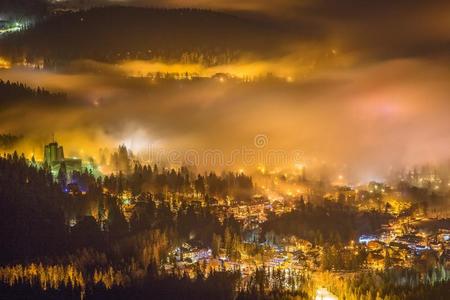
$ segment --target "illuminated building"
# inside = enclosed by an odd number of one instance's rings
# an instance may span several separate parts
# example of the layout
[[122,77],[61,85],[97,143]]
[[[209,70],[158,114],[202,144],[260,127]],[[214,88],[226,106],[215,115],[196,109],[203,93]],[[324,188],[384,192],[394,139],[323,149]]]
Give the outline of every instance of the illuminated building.
[[44,161],[51,166],[57,163],[64,161],[64,156],[63,147],[59,146],[57,142],[52,142],[44,147]]
[[80,172],[82,171],[82,160],[78,158],[64,158],[64,152],[63,147],[56,142],[52,142],[47,145],[45,145],[44,150],[44,162],[48,164],[51,169],[53,175],[56,176],[58,173],[62,163],[64,162],[67,174],[71,174],[75,171]]
[[358,240],[360,244],[366,244],[372,241],[376,241],[378,238],[376,236],[372,235],[361,235]]

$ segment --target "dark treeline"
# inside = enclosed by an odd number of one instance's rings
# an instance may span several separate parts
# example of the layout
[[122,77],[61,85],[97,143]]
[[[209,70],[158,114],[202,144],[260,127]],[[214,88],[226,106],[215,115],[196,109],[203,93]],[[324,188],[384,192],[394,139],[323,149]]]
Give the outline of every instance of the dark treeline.
[[368,254],[364,248],[356,244],[351,250],[340,243],[334,244],[325,244],[321,256],[321,270],[342,271],[359,271],[365,266]]
[[0,134],[0,149],[3,150],[10,150],[14,148],[17,144],[23,137],[23,136],[14,135],[10,134]]
[[301,199],[297,207],[294,211],[278,216],[272,216],[263,226],[263,232],[268,232],[272,231],[279,235],[294,235],[307,240],[313,241],[317,244],[332,243],[340,243],[347,242],[354,239],[362,233],[374,232],[389,220],[389,215],[376,212],[359,212],[353,207],[340,203],[329,201],[325,201],[323,205],[314,205],[310,203],[306,203]]
[[66,99],[66,95],[61,93],[54,93],[50,92],[45,89],[39,87],[34,89],[22,83],[16,82],[4,81],[0,79],[0,104],[3,107],[13,104],[17,103],[19,101],[26,101],[30,104],[42,104],[43,102],[47,103],[56,104]]
[[447,199],[448,195],[436,193],[433,186],[430,181],[427,186],[423,187],[419,187],[412,185],[410,185],[405,182],[400,182],[397,186],[398,190],[405,199],[409,200],[412,205],[408,212],[416,210],[421,212],[427,215],[429,211],[429,207],[445,204],[445,200]]
[[252,178],[245,175],[229,172],[219,176],[214,173],[202,175],[192,176],[186,168],[182,168],[178,170],[172,169],[164,169],[159,171],[157,166],[142,166],[138,164],[134,167],[134,171],[129,177],[121,173],[104,177],[104,186],[114,193],[119,194],[125,190],[130,190],[135,195],[139,195],[143,192],[151,192],[161,198],[161,193],[194,193],[199,196],[203,196],[210,202],[215,201],[210,197],[220,197],[224,198],[228,195],[233,196],[248,196],[253,187]]
[[[276,272],[270,276],[265,270],[260,269],[247,280],[244,288],[239,272],[212,272],[208,277],[198,276],[193,279],[187,277],[170,274],[155,276],[153,269],[149,267],[143,279],[128,286],[114,286],[107,289],[102,283],[96,284],[85,290],[75,287],[62,285],[58,287],[43,289],[36,284],[25,281],[12,286],[0,282],[0,293],[6,299],[80,299],[80,294],[86,299],[199,299],[246,300],[311,299],[315,291],[308,284],[309,278],[301,276],[290,279],[288,274],[288,284],[279,285],[277,281],[281,284],[283,275]],[[341,299],[381,300],[379,299],[392,300],[447,299],[450,286],[448,271],[443,268],[431,269],[425,276],[412,270],[400,269],[394,269],[383,272],[371,271],[337,278],[333,276],[325,281],[333,292]],[[271,290],[267,289],[269,276],[274,284]]]
[[[126,190],[131,191],[134,197],[144,192],[149,192],[155,195],[161,202],[165,196],[167,199],[167,193],[178,193],[187,194],[194,193],[200,197],[205,197],[207,202],[212,203],[215,201],[214,197],[224,198],[227,196],[232,196],[236,198],[235,200],[247,200],[251,195],[253,188],[252,178],[244,174],[229,172],[218,175],[213,172],[202,174],[193,174],[185,166],[177,170],[173,169],[162,169],[157,166],[143,165],[135,161],[132,153],[128,149],[123,145],[118,147],[117,151],[111,154],[110,161],[110,165],[116,173],[104,177],[103,185],[111,192],[115,194],[119,194]],[[101,161],[105,165],[106,159],[103,153]]]
[[125,299],[131,295],[138,299],[146,298],[150,294],[152,298],[159,299],[212,299],[229,300],[234,299],[239,300],[268,299],[307,299],[306,285],[307,277],[302,275],[286,274],[281,270],[270,272],[264,269],[259,269],[245,281],[242,281],[242,275],[238,272],[211,272],[206,278],[199,272],[193,281],[186,276],[168,275],[156,275],[150,268],[147,271],[147,276],[140,285],[129,288],[121,288],[119,287],[108,290],[100,288],[93,289],[92,295],[97,299],[109,299],[112,297],[121,299]]
[[442,265],[431,269],[424,273],[418,272],[412,269],[398,268],[381,271],[372,271],[359,273],[349,277],[344,277],[339,280],[327,280],[332,285],[331,290],[341,299],[351,299],[376,300],[381,299],[390,300],[411,299],[409,300],[430,299],[448,299],[448,292],[450,289],[450,274],[446,268]]
[[31,256],[55,255],[59,253],[59,249],[65,248],[64,244],[66,232],[66,228],[62,204],[66,202],[67,196],[62,193],[59,186],[53,182],[53,178],[49,172],[29,166],[25,158],[15,155],[12,157],[0,159],[0,258],[1,263],[10,262],[19,258],[27,258]]
[[[211,243],[214,236],[230,243],[231,237],[240,235],[240,226],[234,219],[230,218],[220,222],[209,206],[212,200],[206,193],[210,190],[204,186],[215,182],[199,176],[194,180],[189,180],[187,174],[181,177],[181,172],[158,170],[156,168],[136,166],[135,171],[128,176],[119,175],[96,179],[89,171],[71,173],[70,184],[65,174],[59,173],[56,182],[47,167],[38,168],[31,162],[15,154],[0,158],[0,207],[3,216],[0,220],[0,243],[1,262],[26,261],[37,257],[61,255],[85,247],[106,251],[113,244],[119,241],[129,242],[130,236],[151,230],[159,230],[165,239],[176,242],[195,238],[207,244]],[[178,197],[167,198],[167,192],[143,192],[140,187],[155,185],[156,190],[164,191],[169,188],[172,178],[183,178],[182,185],[175,184],[173,190],[188,189],[197,194],[195,199],[205,199],[206,206],[201,205],[195,200]],[[250,178],[241,179],[242,175],[228,175],[229,190],[233,190],[230,186],[237,185],[252,186]],[[132,207],[126,219],[123,206],[125,202]],[[129,195],[123,192],[132,187],[138,196]]]
[[228,62],[236,58],[240,52],[249,52],[260,53],[262,48],[265,54],[275,51],[280,42],[292,34],[275,23],[252,20],[216,12],[193,9],[165,9],[122,7],[104,7],[47,17],[29,30],[9,36],[0,42],[2,55],[21,60],[25,57],[32,61],[37,58],[44,58],[47,65],[79,58],[87,58],[110,62],[133,58],[145,59],[184,60],[194,61],[208,65]]
[[0,12],[4,13],[8,16],[10,16],[18,20],[19,20],[25,17],[36,16],[40,17],[45,16],[48,12],[48,1],[44,0],[2,0],[0,3]]
[[[42,289],[38,282],[32,283],[24,281],[11,286],[0,282],[0,292],[6,299],[80,299],[81,294],[86,299],[160,299],[164,300],[185,299],[193,299],[243,300],[308,299],[309,288],[306,284],[308,277],[290,274],[285,275],[280,271],[270,273],[262,268],[244,282],[239,272],[226,272],[216,271],[204,276],[199,272],[193,279],[185,275],[167,274],[156,274],[149,264],[145,277],[127,286],[114,286],[107,288],[103,283],[97,283],[86,289],[62,284],[57,287]],[[269,290],[269,281],[274,282]]]

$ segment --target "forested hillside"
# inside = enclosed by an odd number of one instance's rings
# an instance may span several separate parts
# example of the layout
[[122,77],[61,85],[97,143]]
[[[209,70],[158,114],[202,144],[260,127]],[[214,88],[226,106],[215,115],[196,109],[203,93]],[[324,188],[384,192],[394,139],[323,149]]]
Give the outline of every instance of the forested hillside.
[[33,28],[9,36],[0,42],[2,55],[14,58],[43,58],[47,60],[68,60],[80,58],[88,58],[111,62],[129,58],[147,59],[152,58],[161,58],[167,60],[186,60],[209,64],[225,63],[244,53],[267,55],[276,53],[281,47],[285,39],[292,35],[288,30],[270,21],[258,21],[211,11],[191,9],[147,9],[128,7],[104,7],[88,10],[51,16],[37,23]]

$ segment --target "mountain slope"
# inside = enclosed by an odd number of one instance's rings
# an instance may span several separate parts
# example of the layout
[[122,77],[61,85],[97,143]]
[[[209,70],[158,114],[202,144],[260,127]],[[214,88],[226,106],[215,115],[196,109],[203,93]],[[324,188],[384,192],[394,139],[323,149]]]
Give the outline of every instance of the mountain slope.
[[[231,59],[240,53],[250,53],[260,55],[270,55],[276,53],[287,39],[292,35],[289,31],[277,24],[246,19],[222,13],[202,10],[181,9],[169,10],[160,9],[123,7],[105,7],[49,17],[28,30],[8,37],[0,42],[0,47],[2,54],[11,57],[15,55],[21,56],[42,57],[49,59],[69,60],[79,58],[88,58],[106,61],[115,61],[126,58],[150,58],[161,57],[165,59],[178,59],[185,53],[195,53],[197,59],[200,55],[211,58],[219,55],[223,59]],[[215,63],[213,58],[209,63]]]

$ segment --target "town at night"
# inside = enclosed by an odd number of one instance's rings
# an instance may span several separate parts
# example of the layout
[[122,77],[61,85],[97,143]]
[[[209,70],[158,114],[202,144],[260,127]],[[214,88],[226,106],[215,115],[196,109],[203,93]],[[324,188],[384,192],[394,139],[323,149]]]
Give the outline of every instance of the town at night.
[[59,299],[316,300],[395,300],[450,299],[450,1],[390,0],[366,1],[336,0],[0,0],[0,299]]

